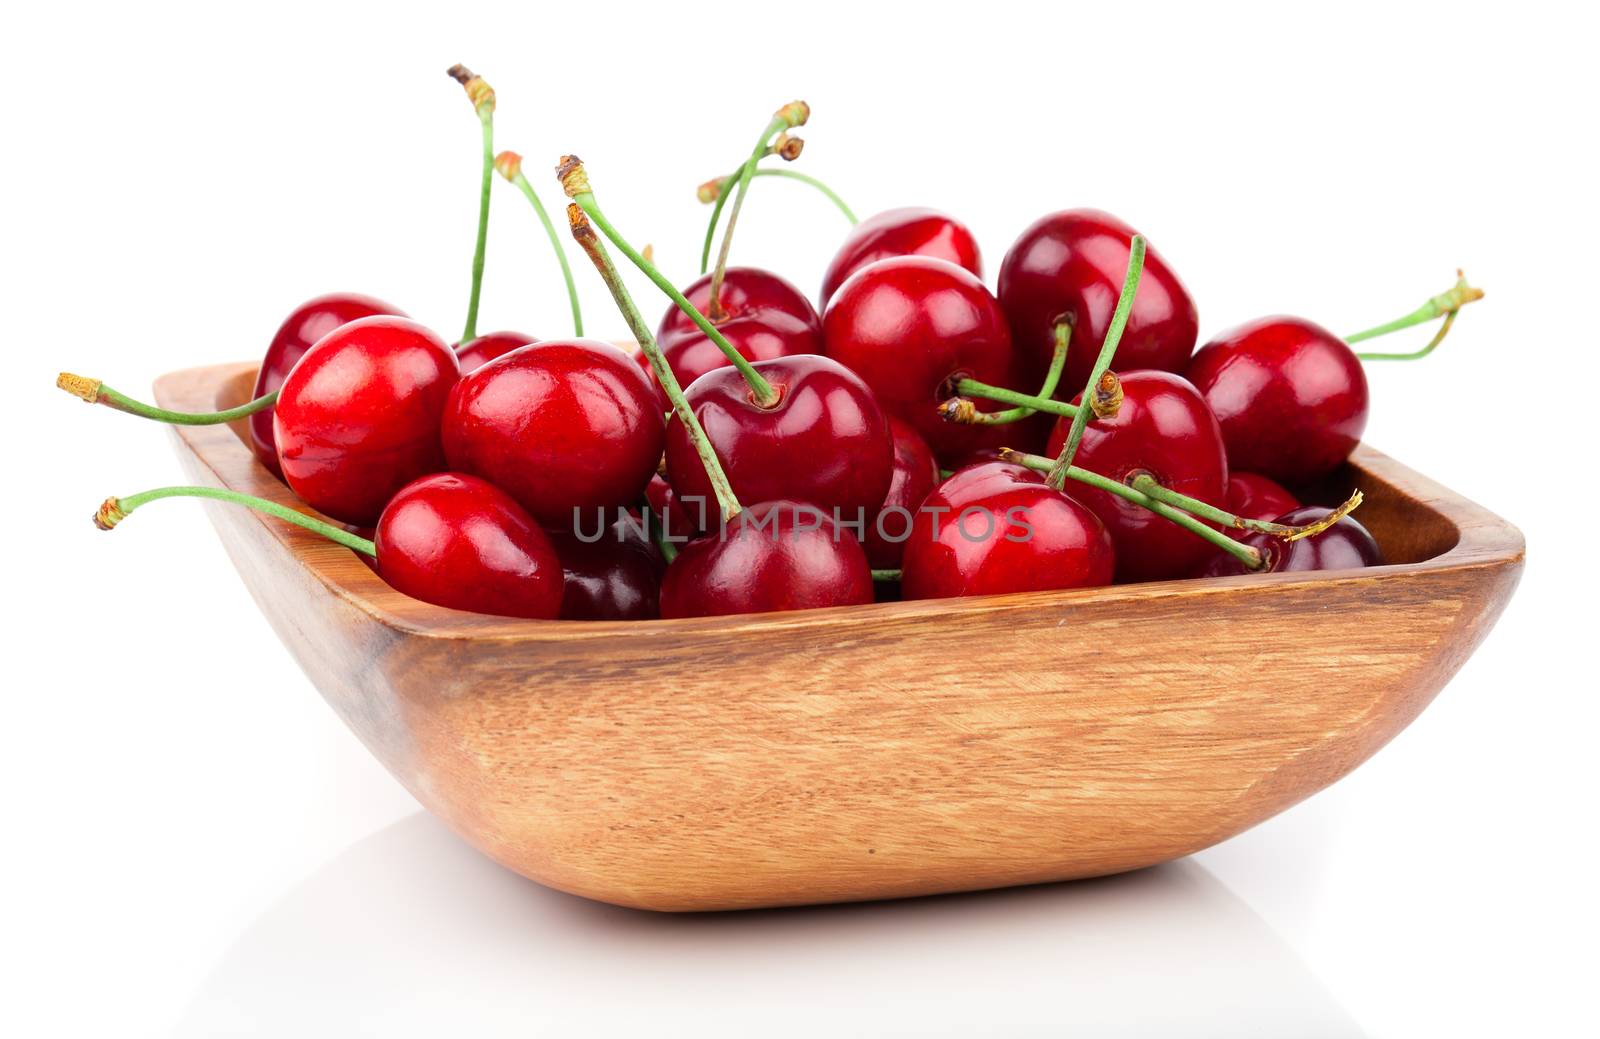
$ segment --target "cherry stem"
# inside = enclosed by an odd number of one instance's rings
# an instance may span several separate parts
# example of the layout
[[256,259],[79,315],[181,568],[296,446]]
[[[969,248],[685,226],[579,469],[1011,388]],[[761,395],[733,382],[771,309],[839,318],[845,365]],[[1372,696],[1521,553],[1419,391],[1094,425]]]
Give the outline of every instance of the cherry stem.
[[171,486],[146,491],[132,496],[107,498],[95,515],[95,523],[100,529],[109,530],[137,508],[149,502],[165,498],[184,497],[218,500],[243,505],[287,521],[342,545],[372,557],[377,555],[375,543],[343,528],[272,501],[230,490],[200,486]]
[[1232,528],[1261,532],[1290,541],[1298,540],[1321,532],[1357,508],[1365,498],[1358,488],[1329,516],[1305,525],[1293,526],[1239,516],[1161,485],[1152,473],[1140,472],[1130,476],[1127,482],[1132,488],[1154,499],[1192,514],[1202,519]]
[[870,571],[873,582],[889,582],[900,581],[904,571],[900,569],[874,569]]
[[[1207,526],[1194,517],[1128,485],[1070,464],[1065,471],[1066,477],[1123,498],[1155,513],[1228,552],[1252,570],[1260,569],[1266,563],[1261,553],[1251,546],[1243,544]],[[1054,473],[1059,460],[1005,449],[1000,452],[1002,460],[1050,474]]]
[[[1054,326],[1055,345],[1051,362],[1037,396],[1044,399],[1052,399],[1066,363],[1072,328],[1071,322],[1063,319]],[[1013,423],[1030,417],[1037,412],[1033,407],[1019,406],[996,412],[983,412],[973,409],[970,415],[964,414],[959,419],[963,424],[982,425],[996,425]]]
[[495,165],[497,170],[522,192],[534,208],[537,217],[544,229],[558,260],[568,295],[575,337],[583,335],[582,313],[574,277],[564,249],[555,227],[543,203],[521,170],[521,157],[515,152],[505,151],[495,158]]
[[277,390],[230,409],[206,413],[188,413],[171,411],[134,400],[94,379],[63,372],[57,377],[56,386],[91,404],[102,404],[116,410],[163,423],[194,426],[223,424],[244,418],[273,406],[278,398]]
[[483,79],[459,64],[447,69],[448,74],[462,84],[473,104],[481,125],[483,154],[478,219],[472,274],[471,290],[465,327],[460,341],[465,342],[475,339],[485,258],[492,182],[494,173],[493,116],[496,104],[494,92]]
[[[1086,381],[1082,398],[1087,405],[1095,389],[1104,374],[1108,371],[1127,323],[1141,278],[1146,251],[1146,241],[1142,235],[1136,234],[1131,239],[1129,256],[1124,283],[1099,353]],[[1079,409],[1078,414],[1073,417],[1069,432],[1055,466],[1047,475],[1047,482],[1059,491],[1064,487],[1067,471],[1070,467],[1093,409],[1088,406]]]
[[689,405],[675,376],[633,301],[603,243],[594,231],[585,212],[576,201],[567,210],[572,236],[589,257],[606,285],[672,405],[673,413],[683,424],[704,466],[725,521],[737,516],[741,508],[719,459],[692,409]]
[[778,395],[774,389],[716,328],[653,264],[638,253],[609,222],[595,200],[580,158],[565,155],[556,172],[568,196],[618,249],[662,291],[714,342],[750,386],[755,403],[763,407],[770,407],[778,402]]
[[1062,417],[1073,418],[1082,410],[1079,406],[1056,400],[1035,396],[969,379],[960,379],[952,386],[957,395],[940,405],[940,414],[945,420],[965,424],[981,424],[984,420],[966,398],[973,397],[995,401]]
[[779,133],[805,124],[809,116],[809,107],[798,101],[784,106],[775,113],[765,128],[750,157],[740,168],[737,188],[722,239],[717,263],[712,275],[709,298],[709,317],[714,321],[722,321],[726,316],[721,306],[720,295],[736,226],[757,164],[766,155],[773,137]]
[[[744,167],[739,172],[703,183],[697,191],[701,203],[714,204],[703,245],[700,267],[702,275],[707,271],[712,243],[722,210],[728,196],[726,189],[731,184],[736,182]],[[797,171],[785,169],[767,169],[757,167],[751,177],[779,177],[795,180],[812,186],[832,201],[853,226],[859,223],[858,217],[842,198],[820,179]]]
[[671,537],[667,529],[664,514],[657,514],[646,501],[641,507],[654,542],[662,555],[664,562],[670,565],[678,555],[677,540]]
[[1395,320],[1345,337],[1347,343],[1354,344],[1417,325],[1444,315],[1446,321],[1432,341],[1420,350],[1409,353],[1357,353],[1360,360],[1412,360],[1424,357],[1435,348],[1448,332],[1460,308],[1483,297],[1483,291],[1468,284],[1463,273],[1457,270],[1458,280],[1452,288],[1431,298],[1413,312]]

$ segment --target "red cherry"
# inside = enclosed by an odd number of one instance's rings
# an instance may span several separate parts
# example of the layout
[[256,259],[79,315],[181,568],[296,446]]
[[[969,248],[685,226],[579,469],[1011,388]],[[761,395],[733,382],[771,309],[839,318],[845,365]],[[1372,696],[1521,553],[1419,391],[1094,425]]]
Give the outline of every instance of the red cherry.
[[[361,318],[378,315],[406,316],[401,310],[375,298],[353,293],[334,293],[316,297],[300,305],[285,319],[275,334],[264,356],[256,378],[252,398],[259,397],[278,389],[299,359],[324,336],[340,326]],[[248,422],[252,448],[260,462],[281,478],[273,430],[272,409],[268,408],[250,415]]]
[[828,265],[823,281],[820,299],[824,308],[841,285],[856,271],[879,260],[900,256],[925,256],[953,263],[982,278],[980,253],[975,237],[966,226],[948,215],[929,208],[908,207],[888,210],[862,221],[853,228]]
[[646,488],[646,497],[651,510],[667,537],[675,541],[684,541],[695,537],[713,524],[717,506],[714,499],[688,504],[681,502],[676,492],[663,476],[658,474],[652,477]]
[[1221,425],[1231,465],[1290,483],[1308,483],[1333,471],[1355,448],[1367,423],[1369,408],[1368,386],[1360,360],[1344,341],[1320,326],[1303,319],[1279,316],[1261,319],[1224,332],[1202,347],[1191,360],[1187,375],[1204,396]]
[[888,491],[877,514],[869,524],[862,539],[871,567],[878,569],[895,569],[901,566],[905,542],[918,507],[939,482],[938,465],[926,443],[909,425],[898,419],[889,419],[893,446],[893,471]]
[[1019,466],[997,462],[971,467],[949,478],[922,503],[905,546],[901,589],[906,599],[933,598],[1098,586],[1111,583],[1115,561],[1112,541],[1100,519],[1084,505],[1046,484],[1039,474]]
[[[1091,420],[1086,427],[1073,464],[1119,482],[1146,472],[1167,488],[1208,503],[1224,502],[1228,478],[1228,464],[1217,423],[1196,389],[1183,378],[1164,371],[1120,372],[1123,400],[1115,417]],[[1157,580],[1189,576],[1215,550],[1206,541],[1140,506],[1108,492],[1085,486],[1076,489],[1077,496],[1104,521],[1116,546],[1118,582]],[[1046,453],[1055,457],[1064,443],[1071,421],[1062,417],[1052,431]]]
[[769,501],[746,507],[724,527],[685,545],[668,568],[661,589],[661,617],[673,618],[769,612],[868,603],[873,602],[873,583],[866,557],[854,535],[814,506],[787,501]]
[[[1354,569],[1382,564],[1382,553],[1376,541],[1363,525],[1346,515],[1325,531],[1292,542],[1263,533],[1254,533],[1238,539],[1262,553],[1266,564],[1261,570],[1249,571],[1237,557],[1220,552],[1201,576],[1230,576],[1248,573]],[[1312,506],[1296,509],[1278,517],[1276,522],[1291,526],[1311,524],[1329,515],[1333,510]]]
[[534,337],[512,331],[501,331],[481,335],[469,341],[457,344],[455,348],[463,375],[469,374],[488,362],[514,350],[539,341]]
[[[720,459],[736,497],[744,501],[789,500],[808,503],[858,521],[871,516],[883,501],[891,482],[895,454],[887,420],[866,383],[838,362],[824,356],[802,355],[755,363],[754,367],[779,395],[776,403],[766,407],[757,404],[742,374],[730,366],[707,373],[685,390],[685,397]],[[715,502],[713,487],[686,428],[674,415],[667,425],[666,476],[682,502]]]
[[486,478],[506,491],[545,527],[570,530],[581,512],[593,524],[595,510],[634,503],[642,493],[661,457],[664,436],[662,412],[648,380],[628,355],[616,347],[589,339],[549,340],[507,353],[461,379],[451,394],[443,423],[443,446],[452,468]]
[[[1064,317],[1074,324],[1068,358],[1057,396],[1065,399],[1083,389],[1100,346],[1103,342],[1125,278],[1134,229],[1112,215],[1093,209],[1073,209],[1044,216],[1022,233],[1003,260],[997,292],[1010,324],[1024,385],[1040,383],[1055,350],[1055,325]],[[1198,331],[1197,310],[1186,288],[1153,247],[1148,249],[1130,317],[1116,353],[1117,370],[1145,368],[1181,372],[1194,348]]]
[[274,434],[281,470],[288,484],[302,500],[330,517],[360,526],[375,521],[396,491],[419,476],[446,468],[440,444],[440,418],[459,371],[457,357],[441,339],[416,322],[394,316],[373,316],[346,323],[325,336],[301,357],[283,384],[273,412]]
[[1234,471],[1230,473],[1225,507],[1226,511],[1247,519],[1270,521],[1276,517],[1299,507],[1301,503],[1293,494],[1269,478],[1254,473]]
[[[715,323],[718,330],[744,358],[754,362],[801,354],[822,353],[822,327],[819,315],[796,286],[776,275],[756,268],[730,267],[726,272],[720,297],[725,318]],[[675,304],[666,311],[657,331],[657,343],[680,385],[686,388],[704,374],[730,365],[725,353]],[[701,313],[709,313],[711,275],[705,275],[684,290],[684,294]],[[657,387],[664,411],[670,408],[664,393]],[[641,356],[638,361],[648,371],[650,362]]]
[[399,490],[383,510],[376,529],[377,571],[393,588],[420,600],[445,607],[511,617],[553,619],[561,608],[563,587],[561,563],[547,536],[515,501],[493,485],[472,476],[440,472],[414,480]]
[[657,547],[647,534],[641,519],[624,511],[615,521],[596,532],[586,523],[582,538],[570,531],[548,531],[564,572],[565,588],[560,611],[561,620],[647,620],[659,617],[659,590],[665,563]]
[[[997,385],[1010,385],[1014,374],[1010,335],[1000,306],[975,275],[946,261],[922,257],[901,257],[879,261],[856,272],[832,298],[823,321],[826,353],[856,373],[871,387],[885,411],[911,424],[941,460],[987,446],[1024,446],[1012,443],[1019,431],[1009,426],[958,425],[942,421],[937,409],[956,380],[966,377]],[[1005,405],[979,402],[985,410],[1001,410]]]

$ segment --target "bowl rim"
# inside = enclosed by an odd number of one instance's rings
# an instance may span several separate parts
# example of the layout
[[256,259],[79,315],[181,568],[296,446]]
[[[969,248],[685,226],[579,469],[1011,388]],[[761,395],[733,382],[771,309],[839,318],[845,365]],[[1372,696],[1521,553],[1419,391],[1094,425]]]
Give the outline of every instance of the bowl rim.
[[[509,639],[534,642],[658,637],[663,634],[758,635],[798,630],[817,634],[865,620],[923,622],[1059,605],[1076,608],[1133,601],[1211,596],[1219,593],[1319,586],[1514,563],[1523,557],[1526,545],[1519,529],[1493,513],[1362,442],[1349,460],[1364,479],[1382,483],[1454,526],[1455,544],[1427,560],[1351,570],[1183,579],[1092,588],[879,603],[760,614],[642,621],[528,620],[460,611],[414,600],[389,587],[351,551],[298,527],[252,511],[248,514],[331,593],[384,626],[409,635],[438,639]],[[173,426],[174,435],[210,474],[209,483],[271,500],[319,516],[257,462],[242,429],[225,426]],[[159,377],[153,391],[159,406],[182,411],[207,411],[217,407],[220,390],[255,374],[259,364],[247,361],[177,370]]]

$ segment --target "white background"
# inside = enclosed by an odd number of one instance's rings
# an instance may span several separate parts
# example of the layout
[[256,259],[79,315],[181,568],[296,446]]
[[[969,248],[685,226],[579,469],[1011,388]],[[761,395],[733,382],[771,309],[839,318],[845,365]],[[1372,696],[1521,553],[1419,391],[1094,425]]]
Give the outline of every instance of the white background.
[[[4,908],[0,1030],[8,1034],[605,1034],[610,1031],[970,1034],[1467,1036],[1594,1034],[1594,874],[1596,406],[1595,22],[1575,6],[1142,5],[1128,10],[962,5],[648,5],[204,5],[27,5],[8,12],[0,44],[4,110],[5,516]],[[739,161],[776,105],[803,96],[815,109],[800,167],[832,182],[863,214],[903,203],[945,207],[975,227],[992,274],[1012,236],[1043,211],[1088,203],[1140,226],[1189,283],[1208,333],[1270,311],[1304,314],[1345,332],[1406,312],[1465,269],[1488,293],[1426,364],[1373,367],[1371,442],[1521,525],[1530,544],[1527,577],[1498,629],[1419,722],[1338,787],[1194,861],[1107,882],[861,908],[673,920],[599,907],[525,883],[474,855],[428,819],[340,725],[279,646],[228,565],[198,506],[166,503],[106,537],[87,522],[101,498],[176,480],[166,432],[57,394],[52,377],[66,367],[140,393],[160,371],[258,356],[282,316],[305,296],[341,288],[381,295],[453,338],[463,317],[475,205],[479,129],[461,89],[442,74],[459,60],[499,90],[499,145],[524,152],[534,185],[559,202],[546,170],[563,150],[581,153],[610,215],[682,282],[690,277],[705,214],[692,188]],[[566,303],[526,203],[497,181],[482,326],[560,335]],[[734,253],[814,288],[844,223],[806,188],[768,180],[755,186]],[[594,332],[621,333],[595,278],[581,280]]]

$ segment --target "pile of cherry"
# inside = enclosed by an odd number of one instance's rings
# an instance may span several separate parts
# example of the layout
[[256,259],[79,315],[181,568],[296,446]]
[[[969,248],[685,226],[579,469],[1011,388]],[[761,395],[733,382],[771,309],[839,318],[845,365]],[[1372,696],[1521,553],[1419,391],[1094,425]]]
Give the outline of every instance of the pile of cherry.
[[[1438,344],[1462,305],[1482,295],[1462,281],[1404,317],[1344,339],[1303,318],[1265,317],[1222,333],[1197,350],[1197,308],[1174,270],[1123,221],[1092,209],[1052,212],[1025,230],[1002,259],[996,293],[985,286],[976,240],[961,222],[929,209],[894,209],[858,223],[831,188],[763,160],[797,158],[808,107],[795,101],[773,115],[750,158],[699,191],[713,209],[699,280],[680,290],[604,216],[581,161],[567,155],[558,168],[572,237],[603,279],[641,352],[593,340],[475,331],[494,171],[525,194],[557,251],[579,337],[583,320],[563,245],[514,152],[493,153],[494,93],[480,77],[454,67],[481,122],[484,166],[466,334],[454,347],[386,302],[344,292],[312,299],[289,314],[263,357],[252,402],[220,413],[182,415],[140,403],[94,380],[64,374],[58,384],[88,401],[171,423],[247,422],[256,456],[316,514],[210,487],[170,487],[106,501],[95,520],[107,529],[148,501],[181,495],[243,502],[357,550],[394,589],[440,606],[525,618],[640,619],[744,613],[1260,572],[1361,567],[1382,562],[1378,544],[1350,513],[1360,492],[1336,508],[1304,505],[1289,489],[1316,486],[1356,447],[1370,410],[1362,359],[1421,356]],[[854,225],[823,274],[819,311],[792,283],[767,270],[727,265],[734,227],[754,179],[790,176],[820,188]],[[613,247],[672,300],[654,333],[644,324],[609,251]],[[1356,354],[1350,343],[1443,317],[1434,342],[1410,355]],[[709,254],[724,208],[727,217],[715,266]]]

